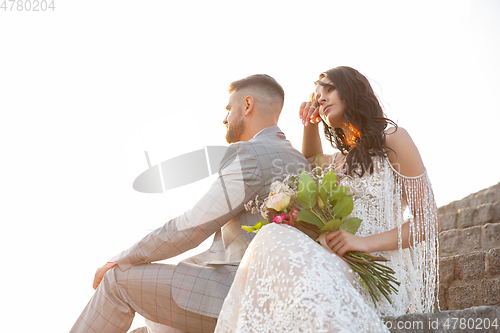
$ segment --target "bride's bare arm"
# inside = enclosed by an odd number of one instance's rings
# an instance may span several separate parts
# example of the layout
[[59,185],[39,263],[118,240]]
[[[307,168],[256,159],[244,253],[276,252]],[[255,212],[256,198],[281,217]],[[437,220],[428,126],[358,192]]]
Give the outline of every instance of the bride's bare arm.
[[408,177],[413,177],[420,176],[425,170],[419,151],[408,133],[404,128],[398,126],[398,129],[390,128],[386,135],[385,145],[389,148],[387,151],[389,159],[395,170],[401,174]]

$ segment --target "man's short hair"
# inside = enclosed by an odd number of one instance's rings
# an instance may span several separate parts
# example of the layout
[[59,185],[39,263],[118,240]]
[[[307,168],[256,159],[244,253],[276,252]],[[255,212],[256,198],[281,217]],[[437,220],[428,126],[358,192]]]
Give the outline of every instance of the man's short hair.
[[254,90],[258,91],[266,95],[272,99],[279,99],[283,105],[284,101],[284,91],[281,85],[272,77],[266,74],[256,74],[247,77],[243,79],[235,81],[231,83],[229,89],[229,93],[233,93],[233,92],[248,88]]

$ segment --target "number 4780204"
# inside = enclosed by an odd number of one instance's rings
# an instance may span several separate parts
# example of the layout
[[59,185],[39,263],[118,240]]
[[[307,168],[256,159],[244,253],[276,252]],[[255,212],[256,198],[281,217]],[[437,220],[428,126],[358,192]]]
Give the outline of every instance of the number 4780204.
[[55,9],[54,0],[48,0],[50,1],[44,0],[3,0],[0,6],[0,10],[7,11],[46,11],[50,10],[54,11]]

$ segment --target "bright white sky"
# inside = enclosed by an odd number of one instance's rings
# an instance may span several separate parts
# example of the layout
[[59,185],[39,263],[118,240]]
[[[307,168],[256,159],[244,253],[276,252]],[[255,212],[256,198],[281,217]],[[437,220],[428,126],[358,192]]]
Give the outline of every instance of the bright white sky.
[[[91,285],[96,268],[155,228],[189,208],[207,188],[213,178],[162,195],[142,194],[132,190],[132,182],[147,166],[143,151],[148,150],[152,164],[209,145],[225,145],[223,123],[229,82],[257,73],[268,73],[277,79],[286,90],[286,102],[279,125],[296,148],[301,148],[302,125],[297,115],[299,105],[314,89],[313,82],[322,71],[341,65],[352,66],[370,78],[386,109],[387,115],[408,130],[418,147],[431,177],[439,206],[500,182],[498,139],[500,119],[500,3],[494,0],[466,1],[318,1],[298,5],[291,1],[133,1],[55,1],[55,12],[0,12],[1,51],[0,56],[1,164],[2,278],[2,331],[47,332],[68,332],[93,292]],[[325,146],[326,153],[334,150]]]

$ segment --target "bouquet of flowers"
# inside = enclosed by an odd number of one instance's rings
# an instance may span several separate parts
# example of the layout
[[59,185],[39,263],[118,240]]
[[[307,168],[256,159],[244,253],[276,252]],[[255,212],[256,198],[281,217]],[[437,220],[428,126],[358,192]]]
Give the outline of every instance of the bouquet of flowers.
[[[274,182],[271,186],[271,193],[262,202],[258,197],[246,204],[245,208],[253,213],[260,213],[266,219],[252,226],[241,226],[246,231],[257,233],[261,227],[269,223],[287,224],[295,227],[302,231],[331,251],[324,238],[327,232],[342,229],[354,235],[363,221],[356,217],[350,217],[353,207],[353,198],[348,193],[348,188],[344,186],[336,186],[337,178],[332,169],[325,173],[319,166],[310,172],[303,171],[300,175],[286,175],[283,182]],[[392,304],[390,294],[398,292],[397,288],[400,284],[394,276],[395,272],[391,268],[380,263],[389,260],[362,252],[348,251],[342,257],[357,274],[360,282],[369,293],[375,305],[382,295]]]

